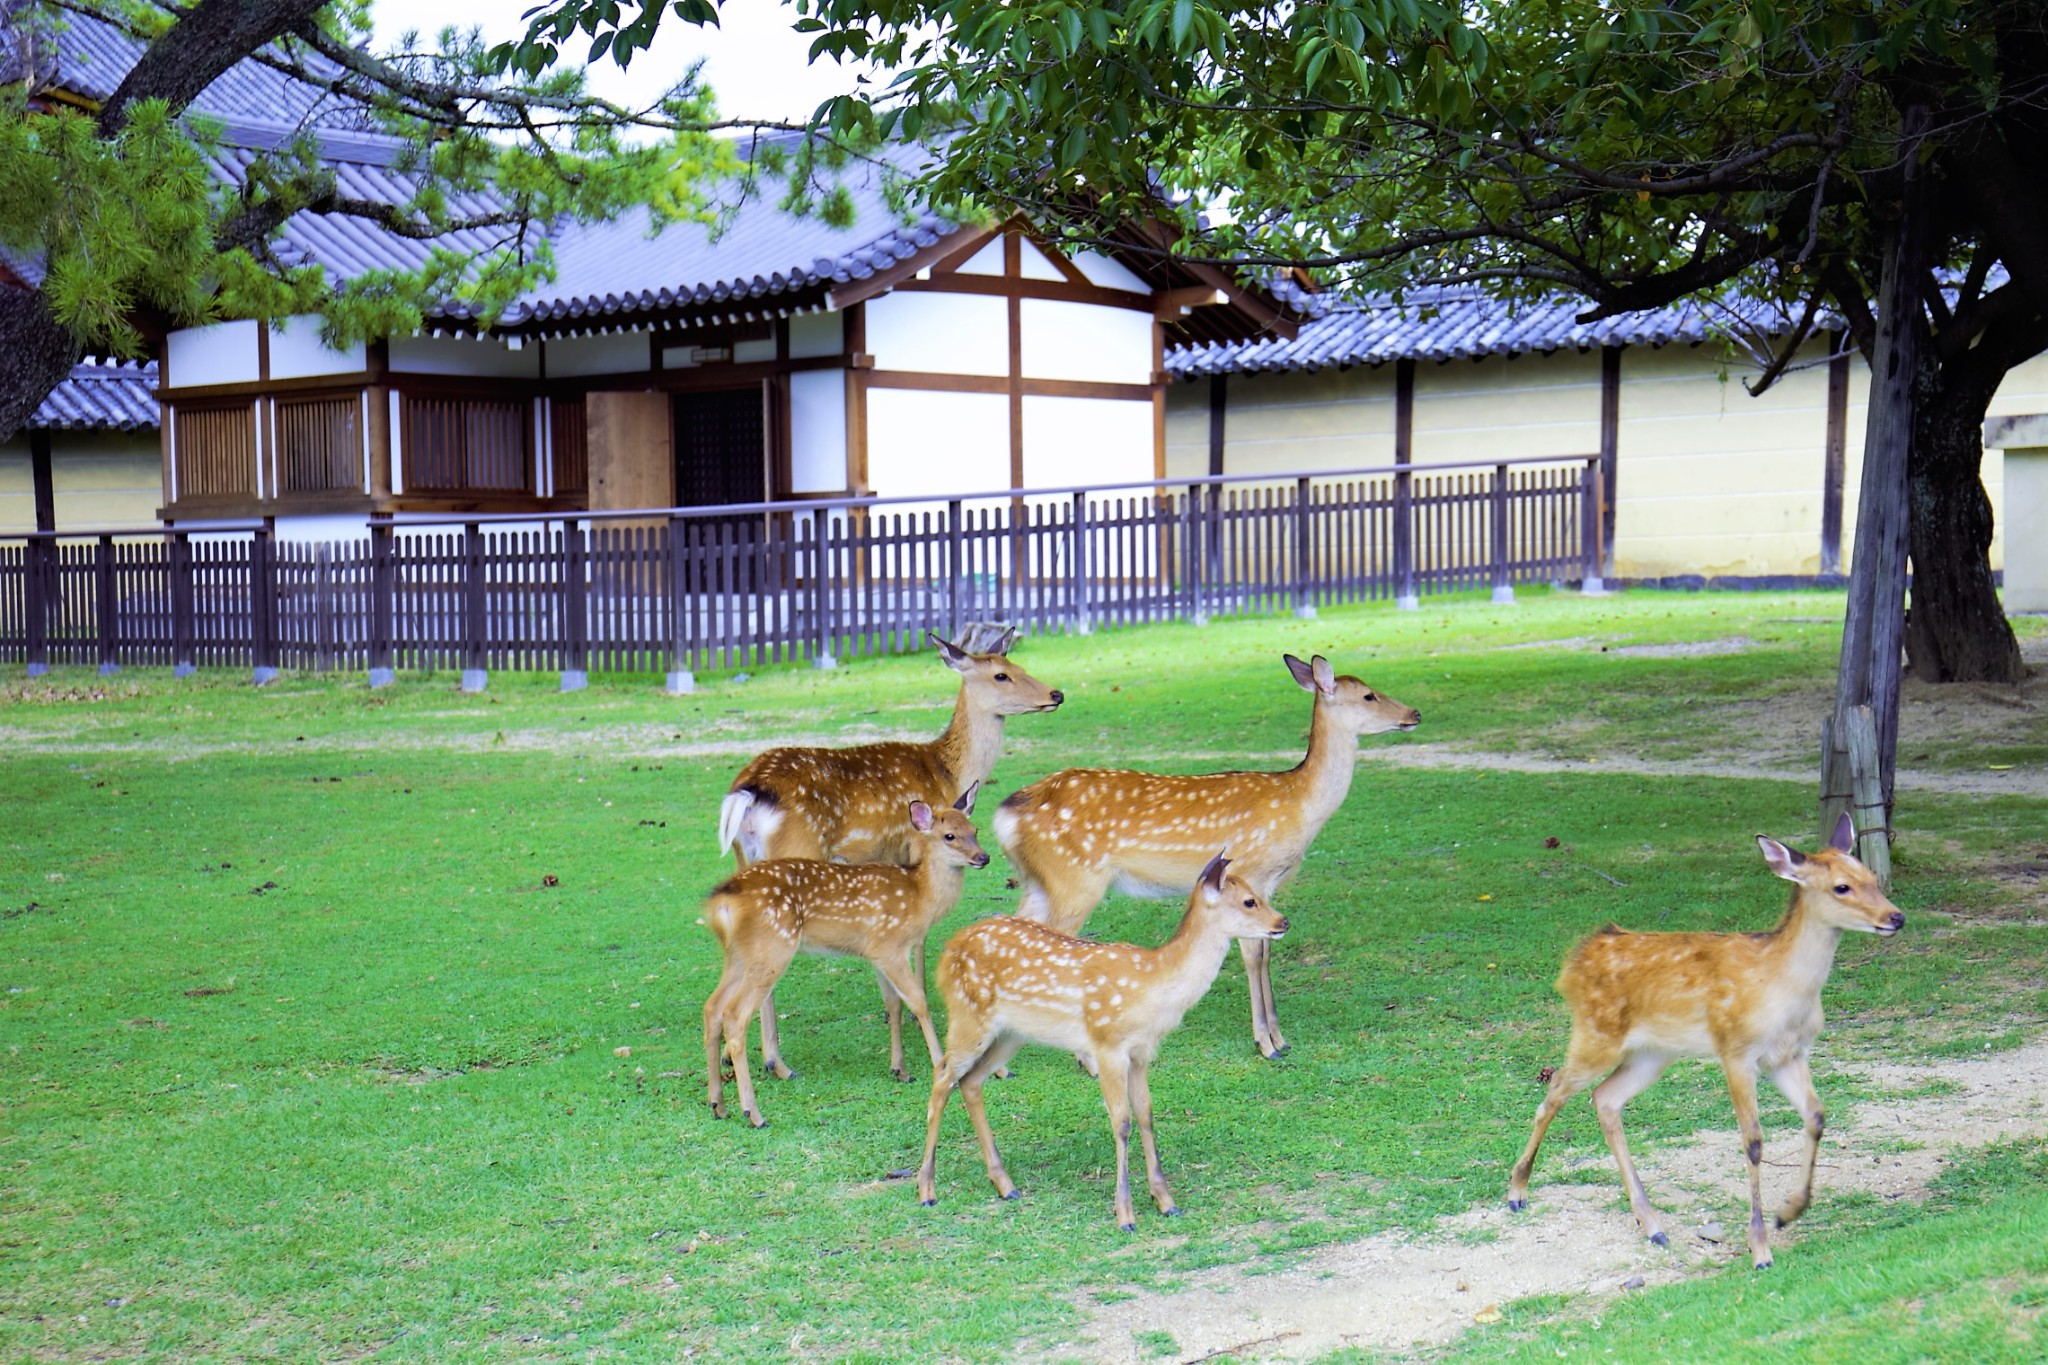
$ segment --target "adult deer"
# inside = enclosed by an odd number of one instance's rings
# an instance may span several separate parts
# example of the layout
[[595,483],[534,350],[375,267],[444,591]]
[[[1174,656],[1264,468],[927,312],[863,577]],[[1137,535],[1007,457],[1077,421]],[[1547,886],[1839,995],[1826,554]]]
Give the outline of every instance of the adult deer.
[[[989,861],[969,820],[975,791],[971,787],[952,808],[935,811],[923,800],[908,803],[907,818],[916,835],[913,865],[837,864],[805,859],[774,859],[750,865],[713,890],[703,916],[724,951],[724,972],[703,1010],[708,1099],[715,1116],[725,1118],[720,1050],[732,1064],[744,1114],[755,1127],[766,1127],[747,1068],[747,1024],[800,951],[860,957],[874,965],[888,1006],[892,1075],[906,1081],[900,1015],[907,1006],[923,1033],[935,1069],[942,1055],[930,1018],[921,972],[913,974],[910,960],[932,926],[959,902],[967,867],[984,868]],[[773,1033],[763,1011],[764,1065],[782,1075],[792,1075],[772,1047]]]
[[[1297,684],[1315,696],[1307,754],[1300,765],[1282,772],[1237,772],[1184,776],[1101,769],[1065,769],[1014,793],[1001,803],[991,823],[1025,890],[1017,913],[1074,935],[1111,886],[1142,897],[1180,894],[1218,846],[1228,851],[1239,876],[1267,900],[1296,872],[1314,838],[1346,798],[1355,768],[1357,740],[1363,735],[1416,728],[1420,712],[1378,693],[1354,676],[1337,676],[1322,655],[1306,663],[1289,654],[1283,658]],[[1249,937],[1239,943],[1247,970],[1255,1044],[1267,1058],[1276,1058],[1288,1048],[1279,1028],[1270,977],[1270,950],[1263,938]]]
[[1057,709],[1065,696],[1032,677],[1006,657],[1018,634],[1013,627],[996,636],[988,653],[973,653],[929,633],[944,663],[962,676],[951,723],[937,738],[927,743],[883,742],[846,748],[782,747],[763,752],[741,769],[721,805],[718,834],[720,851],[733,850],[740,866],[768,859],[803,858],[851,862],[906,861],[914,838],[904,811],[912,800],[947,806],[969,788],[986,782],[1000,754],[1005,717]]
[[1117,1150],[1116,1218],[1123,1231],[1136,1230],[1129,1178],[1129,1137],[1134,1116],[1141,1137],[1150,1192],[1162,1214],[1178,1214],[1159,1161],[1146,1073],[1162,1041],[1211,987],[1233,938],[1264,941],[1280,937],[1289,925],[1253,887],[1228,870],[1229,860],[1217,854],[1198,877],[1181,924],[1171,940],[1158,949],[1084,941],[1015,915],[981,919],[955,935],[940,955],[937,981],[948,1011],[947,1042],[928,1103],[927,1138],[917,1182],[921,1204],[934,1204],[936,1147],[943,1112],[955,1087],[967,1106],[988,1172],[1001,1199],[1018,1196],[997,1151],[982,1102],[982,1086],[1025,1042],[1037,1042],[1076,1052],[1092,1062],[1108,1110]]
[[1844,931],[1865,931],[1888,937],[1903,927],[1904,916],[1883,893],[1871,872],[1853,856],[1855,830],[1845,813],[1826,849],[1805,856],[1761,834],[1756,838],[1769,869],[1795,886],[1780,925],[1768,933],[1632,933],[1611,925],[1579,944],[1568,957],[1556,985],[1573,1013],[1566,1063],[1554,1073],[1526,1148],[1513,1169],[1507,1198],[1510,1210],[1524,1209],[1533,1161],[1548,1127],[1563,1103],[1603,1072],[1609,1073],[1592,1095],[1599,1123],[1616,1161],[1635,1217],[1648,1240],[1665,1246],[1667,1238],[1631,1162],[1622,1126],[1622,1108],[1678,1057],[1717,1058],[1725,1072],[1744,1146],[1750,1194],[1749,1250],[1758,1271],[1773,1264],[1762,1212],[1760,1172],[1763,1136],[1757,1113],[1757,1073],[1763,1069],[1805,1121],[1806,1151],[1802,1189],[1776,1215],[1781,1229],[1800,1216],[1810,1204],[1818,1147],[1824,1129],[1822,1105],[1812,1083],[1808,1054],[1824,1020],[1819,998]]

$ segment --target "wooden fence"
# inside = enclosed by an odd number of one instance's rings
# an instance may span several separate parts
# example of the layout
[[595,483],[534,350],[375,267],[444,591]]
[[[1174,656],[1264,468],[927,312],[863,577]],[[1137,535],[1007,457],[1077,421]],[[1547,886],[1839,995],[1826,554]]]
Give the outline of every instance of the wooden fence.
[[667,671],[674,687],[698,670],[917,650],[927,630],[955,636],[969,621],[996,620],[1038,632],[1291,609],[1303,616],[1331,603],[1488,587],[1500,598],[1522,583],[1598,580],[1601,489],[1596,458],[1508,460],[1481,466],[1390,467],[1321,474],[1218,477],[1163,483],[906,499],[862,498],[599,514],[371,522],[364,538],[321,544],[277,539],[269,524],[0,536],[0,658],[41,671],[52,664],[254,668],[365,669],[380,683],[402,668],[460,667],[475,687],[491,669],[557,669],[578,682],[590,671]]

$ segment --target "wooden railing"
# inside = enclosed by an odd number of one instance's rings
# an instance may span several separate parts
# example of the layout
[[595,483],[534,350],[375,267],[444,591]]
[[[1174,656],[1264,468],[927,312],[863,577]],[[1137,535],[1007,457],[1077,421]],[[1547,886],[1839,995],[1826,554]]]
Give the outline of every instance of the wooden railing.
[[1308,615],[1326,604],[1491,586],[1497,598],[1528,582],[1598,582],[1601,489],[1595,456],[1272,476],[1233,476],[1119,486],[1010,491],[935,499],[864,498],[589,514],[373,520],[364,539],[317,544],[277,540],[268,524],[0,537],[0,660],[67,664],[367,668],[381,681],[398,668],[459,667],[478,676],[498,668],[670,672],[917,650],[927,629],[954,636],[970,621],[1002,620],[1035,632],[1282,610]]

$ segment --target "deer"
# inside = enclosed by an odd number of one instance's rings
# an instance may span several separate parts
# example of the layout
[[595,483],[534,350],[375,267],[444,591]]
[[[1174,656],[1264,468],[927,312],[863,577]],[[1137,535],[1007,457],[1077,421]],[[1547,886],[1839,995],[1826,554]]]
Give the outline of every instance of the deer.
[[[739,868],[764,860],[794,858],[861,863],[910,861],[916,834],[903,814],[914,799],[942,808],[987,781],[1001,752],[1006,717],[1054,711],[1066,700],[1061,690],[1047,687],[1007,658],[1019,634],[1015,628],[975,627],[966,638],[969,644],[987,644],[987,652],[975,653],[927,631],[943,662],[962,676],[952,718],[945,730],[930,743],[884,742],[846,748],[784,747],[767,750],[744,766],[721,803],[717,837],[721,852],[732,850]],[[761,1020],[771,1073],[784,1080],[772,997],[763,1004]],[[925,979],[925,945],[920,938],[915,947],[915,972],[920,983]]]
[[946,1044],[928,1102],[926,1144],[917,1177],[920,1204],[936,1203],[935,1164],[941,1118],[955,1088],[960,1092],[979,1141],[988,1174],[1002,1200],[1020,1197],[996,1149],[981,1096],[984,1082],[1027,1042],[1051,1045],[1088,1057],[1100,1085],[1117,1149],[1116,1220],[1124,1232],[1137,1230],[1129,1176],[1129,1140],[1134,1117],[1141,1138],[1150,1193],[1162,1215],[1179,1214],[1159,1161],[1147,1074],[1162,1041],[1212,986],[1233,939],[1268,941],[1280,938],[1290,925],[1220,852],[1201,870],[1176,933],[1159,949],[1079,939],[1024,917],[997,915],[966,926],[945,946],[938,963],[938,985],[947,1010]]
[[722,976],[703,1009],[708,1101],[715,1118],[726,1118],[720,1052],[732,1065],[744,1115],[753,1127],[767,1127],[748,1070],[746,1038],[749,1019],[761,1011],[764,1065],[786,1078],[796,1075],[782,1063],[763,1003],[799,952],[861,957],[875,968],[888,1009],[892,1076],[907,1082],[900,1020],[906,1007],[921,1029],[934,1069],[943,1057],[930,1017],[921,971],[913,974],[910,960],[933,926],[960,901],[967,868],[984,868],[990,861],[970,820],[976,789],[971,786],[952,807],[936,810],[923,800],[908,803],[906,817],[917,837],[911,867],[883,863],[839,864],[807,859],[772,859],[749,865],[712,890],[703,919],[718,940],[723,956]]
[[1905,916],[1886,896],[1872,872],[1852,854],[1857,832],[1844,813],[1825,849],[1806,855],[1762,834],[1755,836],[1769,870],[1793,885],[1788,909],[1776,928],[1766,933],[1631,932],[1611,923],[1570,952],[1555,986],[1571,1010],[1572,1024],[1565,1064],[1553,1074],[1526,1147],[1512,1170],[1507,1199],[1510,1211],[1524,1210],[1533,1163],[1549,1125],[1566,1101],[1604,1072],[1592,1098],[1602,1132],[1616,1160],[1633,1215],[1647,1240],[1662,1247],[1669,1241],[1633,1167],[1622,1126],[1622,1109],[1678,1058],[1717,1059],[1725,1072],[1746,1160],[1750,1209],[1747,1242],[1754,1270],[1773,1265],[1763,1214],[1760,1171],[1763,1137],[1757,1110],[1757,1075],[1763,1069],[1802,1117],[1806,1139],[1803,1184],[1775,1216],[1782,1230],[1810,1206],[1825,1113],[1811,1077],[1810,1051],[1824,1021],[1820,997],[1844,932],[1868,932],[1888,938],[1903,928]]
[[[1282,657],[1296,684],[1314,696],[1308,749],[1302,762],[1292,769],[1181,776],[1106,769],[1065,769],[1017,791],[1001,803],[991,823],[1024,889],[1017,914],[1076,935],[1112,885],[1132,895],[1156,897],[1183,894],[1217,846],[1229,851],[1239,877],[1269,900],[1297,871],[1310,845],[1350,791],[1360,736],[1417,728],[1421,713],[1350,676],[1339,676],[1320,654],[1306,663],[1290,654]],[[1275,1060],[1288,1050],[1278,1023],[1270,975],[1270,945],[1254,935],[1239,941],[1249,983],[1254,1042],[1263,1057]]]

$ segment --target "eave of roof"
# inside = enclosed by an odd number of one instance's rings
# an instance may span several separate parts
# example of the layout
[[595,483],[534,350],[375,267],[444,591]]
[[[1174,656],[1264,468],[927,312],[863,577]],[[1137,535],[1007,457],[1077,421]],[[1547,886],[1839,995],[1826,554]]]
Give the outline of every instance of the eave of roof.
[[98,430],[141,431],[158,429],[161,411],[155,396],[157,368],[154,362],[87,361],[76,365],[69,377],[50,392],[24,427],[63,430]]

